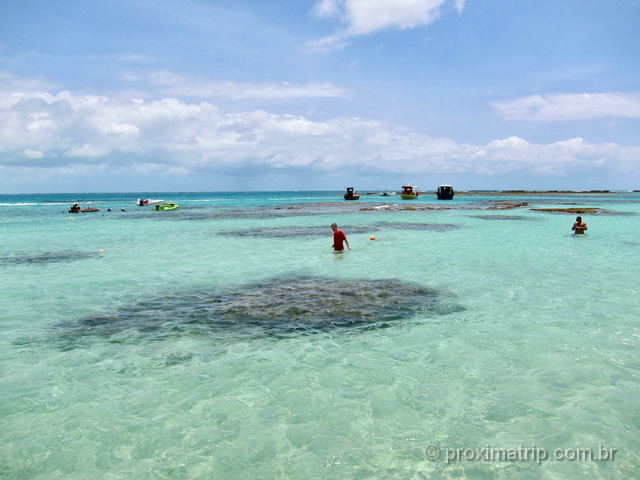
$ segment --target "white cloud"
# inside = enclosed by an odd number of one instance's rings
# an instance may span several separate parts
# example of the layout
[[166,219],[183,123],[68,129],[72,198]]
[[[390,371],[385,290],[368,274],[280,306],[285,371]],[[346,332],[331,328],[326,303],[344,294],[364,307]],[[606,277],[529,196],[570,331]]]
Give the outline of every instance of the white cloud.
[[343,3],[338,0],[322,0],[314,5],[314,10],[317,16],[323,18],[334,16],[340,14],[340,4]]
[[72,157],[78,157],[82,159],[85,159],[93,157],[104,157],[109,153],[108,149],[95,145],[89,144],[85,144],[83,145],[73,146],[64,153],[65,156]]
[[[3,97],[10,96],[14,92],[36,92],[54,88],[54,85],[41,79],[30,79],[18,77],[9,72],[0,71],[0,93]],[[0,109],[4,106],[0,103]],[[0,102],[3,102],[2,98],[0,98]]]
[[[287,82],[279,83],[245,83],[225,81],[221,82],[213,82],[203,79],[179,75],[169,72],[155,72],[148,77],[151,85],[158,87],[157,91],[160,95],[199,98],[226,98],[235,100],[244,99],[260,99],[315,98],[346,97],[351,94],[346,90],[330,83],[308,83],[303,85],[293,84]],[[137,80],[136,77],[129,78]]]
[[153,56],[134,53],[125,53],[123,54],[113,54],[91,55],[80,55],[76,58],[81,61],[91,61],[100,63],[105,62],[112,62],[133,63],[137,64],[144,63],[151,63],[156,60]]
[[177,86],[160,90],[160,93],[179,96],[186,96],[208,98],[255,99],[313,98],[334,97],[345,97],[349,94],[343,89],[328,83],[311,83],[304,85],[294,85],[286,83],[278,84],[255,84],[228,82],[220,82],[218,83],[206,83],[201,85]]
[[519,137],[493,140],[484,145],[460,144],[446,138],[436,138],[376,121],[358,118],[335,118],[324,121],[316,121],[302,116],[271,113],[263,110],[225,113],[209,102],[194,104],[172,98],[149,101],[132,98],[80,95],[67,91],[58,93],[36,92],[0,93],[0,167],[50,169],[53,176],[58,169],[90,164],[108,171],[145,172],[156,175],[166,173],[168,164],[176,176],[198,178],[205,172],[243,172],[247,170],[276,171],[305,168],[308,175],[348,171],[382,175],[399,174],[433,175],[447,173],[464,173],[482,175],[524,175],[563,176],[575,172],[586,173],[606,169],[627,175],[640,174],[640,147],[590,143],[579,138],[543,145],[533,144]]
[[334,34],[311,43],[311,47],[316,49],[344,47],[348,38],[393,28],[402,30],[414,28],[430,24],[440,16],[443,6],[452,1],[456,10],[460,13],[464,7],[465,0],[322,0],[315,5],[314,11],[319,18],[337,17],[346,26]]
[[377,31],[390,28],[407,29],[429,24],[435,20],[440,14],[440,8],[447,0],[347,0],[344,6],[348,24],[347,31],[351,36],[367,34]]
[[640,118],[640,94],[634,93],[608,93],[590,94],[575,94],[535,95],[502,102],[494,102],[493,106],[504,119],[540,121],[554,121],[585,120],[606,117],[617,117]]
[[29,158],[36,159],[43,158],[43,153],[40,151],[30,148],[26,148],[24,151],[24,156],[25,158]]
[[456,10],[460,13],[462,12],[466,3],[466,0],[455,0],[455,6]]

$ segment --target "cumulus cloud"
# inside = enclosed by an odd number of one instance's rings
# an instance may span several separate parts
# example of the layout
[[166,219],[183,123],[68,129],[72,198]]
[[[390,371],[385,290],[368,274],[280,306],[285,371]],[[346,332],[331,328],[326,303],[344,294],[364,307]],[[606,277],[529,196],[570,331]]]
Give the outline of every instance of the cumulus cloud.
[[88,163],[94,166],[90,172],[123,170],[131,174],[162,175],[170,169],[175,176],[198,178],[205,172],[245,173],[248,169],[277,172],[295,171],[311,175],[348,171],[370,174],[430,174],[463,173],[485,175],[534,175],[557,176],[602,169],[640,174],[640,147],[590,143],[578,138],[542,145],[533,144],[519,137],[494,140],[484,145],[459,144],[448,138],[436,138],[373,120],[357,118],[335,118],[319,122],[299,115],[276,114],[261,110],[242,112],[223,112],[210,102],[190,103],[174,98],[151,100],[78,94],[64,90],[60,92],[0,92],[0,170],[37,168],[40,176],[48,168],[53,176],[71,166],[78,175]]
[[319,49],[332,47],[336,48],[344,46],[349,38],[392,28],[403,30],[430,24],[439,17],[445,4],[452,3],[460,13],[464,6],[465,0],[322,0],[315,5],[314,12],[320,18],[338,18],[345,26],[333,35],[323,38],[311,43],[310,47]]
[[502,117],[506,119],[541,121],[554,121],[585,120],[606,117],[617,117],[640,118],[640,94],[634,93],[602,93],[592,94],[585,93],[581,94],[575,94],[535,95],[502,102],[496,102],[492,105]]

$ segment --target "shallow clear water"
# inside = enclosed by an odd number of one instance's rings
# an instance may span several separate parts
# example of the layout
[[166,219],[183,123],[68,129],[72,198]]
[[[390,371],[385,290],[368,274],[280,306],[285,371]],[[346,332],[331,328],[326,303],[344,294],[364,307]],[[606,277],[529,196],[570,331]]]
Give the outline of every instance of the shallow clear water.
[[[0,295],[0,477],[13,479],[100,478],[366,479],[481,478],[640,478],[638,322],[640,283],[640,193],[538,196],[459,196],[447,203],[425,196],[411,203],[396,197],[363,196],[359,202],[344,202],[336,192],[146,194],[181,204],[177,211],[161,212],[134,204],[141,194],[0,195],[0,273],[5,282]],[[535,208],[574,208],[580,206],[602,208],[610,213],[582,215],[590,227],[585,237],[569,234],[575,215],[531,210]],[[544,448],[550,459],[499,459],[477,449]],[[588,447],[595,455],[616,448],[614,460],[555,459],[556,448],[571,454]],[[345,230],[353,250],[338,254],[331,251],[331,222]],[[68,214],[71,203],[93,201],[100,213]],[[501,202],[527,203],[513,209],[492,209]]]

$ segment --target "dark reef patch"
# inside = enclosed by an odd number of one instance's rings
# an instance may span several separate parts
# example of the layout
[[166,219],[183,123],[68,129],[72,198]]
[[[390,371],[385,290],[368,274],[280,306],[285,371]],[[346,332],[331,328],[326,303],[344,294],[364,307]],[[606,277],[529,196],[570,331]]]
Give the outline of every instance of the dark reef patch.
[[[259,237],[280,238],[306,236],[321,236],[330,237],[332,233],[331,229],[327,226],[321,227],[291,227],[269,228],[256,228],[244,230],[238,230],[219,233],[222,235],[245,237]],[[371,228],[365,227],[348,227],[348,233],[367,233],[371,231]]]
[[599,208],[585,207],[577,207],[575,208],[533,208],[530,210],[534,211],[556,213],[583,214],[608,214],[613,213],[607,210]]
[[522,216],[510,215],[474,215],[470,217],[486,220],[517,220],[515,221],[522,220],[531,220],[531,218]]
[[443,231],[454,230],[462,227],[460,225],[452,224],[423,223],[379,223],[375,225],[377,228],[381,228],[399,230],[416,230],[439,231]]
[[137,220],[166,221],[170,222],[183,221],[193,222],[198,221],[204,222],[221,220],[256,219],[273,219],[287,217],[286,213],[281,213],[272,208],[262,208],[258,207],[250,210],[214,210],[201,207],[181,207],[179,209],[169,212],[157,212],[150,210],[142,212],[135,212],[125,218],[129,220]]
[[[330,237],[332,233],[329,227],[324,226],[320,227],[295,227],[263,228],[258,228],[243,230],[237,230],[219,233],[225,235],[243,237],[267,237],[271,238],[278,237],[284,238],[289,237],[312,236],[321,236]],[[383,229],[406,230],[416,230],[445,231],[460,228],[460,225],[450,224],[405,223],[384,223],[380,222],[369,226],[356,226],[340,225],[347,235],[364,233],[367,234]]]
[[210,336],[216,340],[243,337],[287,337],[347,327],[385,328],[393,323],[411,319],[415,315],[437,316],[463,311],[465,307],[450,301],[447,295],[434,289],[397,280],[368,280],[354,281],[309,277],[286,277],[248,285],[239,289],[220,293],[202,292],[185,292],[166,295],[133,304],[115,313],[94,315],[58,324],[55,336],[62,349],[71,349],[82,346],[97,338],[116,343],[146,339],[155,340],[186,335]]
[[71,262],[101,256],[102,252],[65,251],[63,252],[48,252],[36,254],[19,255],[15,255],[4,257],[0,257],[0,265],[44,265],[54,263],[60,263]]
[[293,217],[327,213],[335,214],[337,210],[341,212],[350,212],[357,211],[353,205],[346,202],[340,203],[309,203],[291,204],[276,206],[254,206],[227,208],[220,208],[188,205],[181,205],[179,209],[171,212],[157,212],[146,209],[134,211],[125,218],[132,220],[138,220],[142,219],[160,221],[207,221],[249,219],[272,219]]

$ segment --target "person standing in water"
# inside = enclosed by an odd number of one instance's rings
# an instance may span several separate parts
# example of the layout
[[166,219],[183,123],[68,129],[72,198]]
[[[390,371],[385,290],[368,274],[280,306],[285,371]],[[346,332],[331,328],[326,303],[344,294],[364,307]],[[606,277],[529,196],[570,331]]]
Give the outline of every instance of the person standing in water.
[[338,229],[337,223],[332,223],[331,227],[333,231],[334,241],[332,245],[335,251],[344,251],[344,246],[343,242],[346,243],[348,249],[351,250],[349,243],[345,234],[342,230]]
[[574,232],[574,234],[584,234],[588,227],[586,222],[583,222],[581,216],[578,216],[575,223],[573,224],[572,229]]

